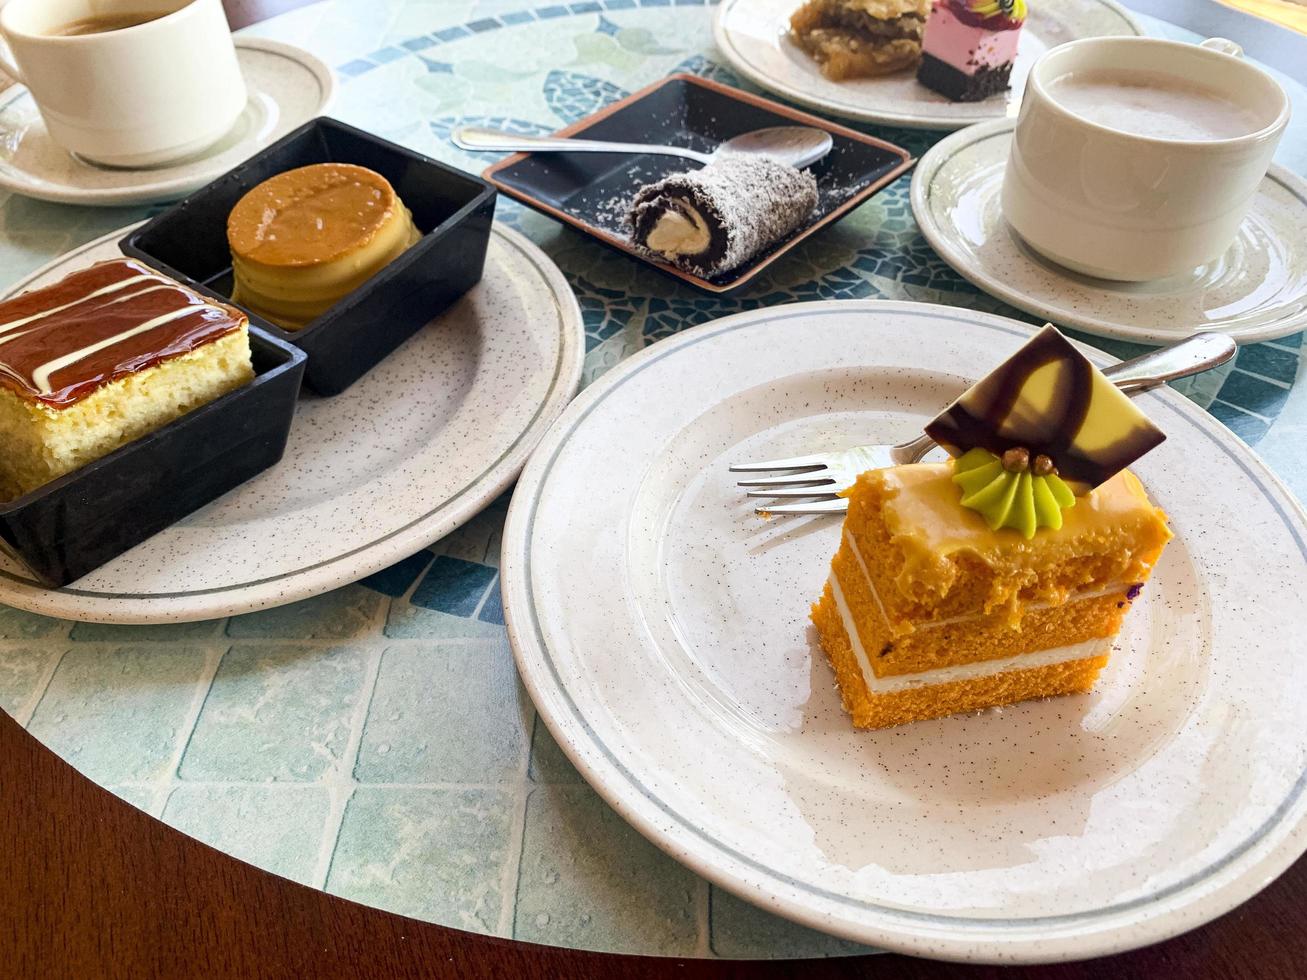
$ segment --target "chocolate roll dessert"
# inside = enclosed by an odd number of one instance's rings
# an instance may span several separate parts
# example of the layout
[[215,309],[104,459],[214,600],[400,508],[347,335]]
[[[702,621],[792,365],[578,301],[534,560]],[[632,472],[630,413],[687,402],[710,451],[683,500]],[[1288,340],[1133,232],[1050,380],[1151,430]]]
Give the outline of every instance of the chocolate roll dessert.
[[818,198],[816,179],[810,174],[768,157],[739,155],[719,159],[699,170],[676,173],[639,189],[629,215],[635,243],[653,255],[705,279],[733,269],[800,227],[815,208]]

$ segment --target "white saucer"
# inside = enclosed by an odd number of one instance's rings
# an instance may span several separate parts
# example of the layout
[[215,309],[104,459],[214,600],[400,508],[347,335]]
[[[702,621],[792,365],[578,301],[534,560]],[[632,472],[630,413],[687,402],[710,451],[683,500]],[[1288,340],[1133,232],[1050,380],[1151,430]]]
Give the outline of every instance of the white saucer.
[[27,88],[16,85],[0,94],[0,188],[20,195],[60,203],[108,206],[151,203],[178,199],[218,177],[271,142],[326,110],[334,94],[335,82],[331,69],[313,54],[291,45],[261,38],[235,38],[237,54],[249,93],[248,106],[231,131],[215,145],[190,159],[160,167],[134,170],[102,168],[78,159],[53,142]]
[[852,119],[915,128],[950,130],[1015,113],[1029,67],[1048,47],[1079,38],[1108,35],[1140,35],[1145,33],[1130,13],[1112,0],[1042,0],[1033,4],[1022,34],[1008,94],[972,103],[955,103],[917,83],[911,70],[882,77],[834,82],[823,77],[815,62],[788,38],[788,20],[801,0],[721,0],[714,21],[714,39],[719,50],[741,75],[763,88],[808,107]]
[[[0,554],[0,603],[60,618],[101,622],[154,623],[216,618],[276,606],[323,593],[386,568],[446,535],[487,506],[510,485],[545,430],[572,399],[580,380],[586,340],[579,305],[558,267],[523,235],[496,223],[492,231],[483,279],[461,301],[399,348],[343,394],[328,399],[302,394],[282,462],[69,586],[51,590],[33,582],[21,566]],[[70,252],[6,291],[6,295],[47,283],[95,261],[118,256],[122,229]]]
[[1198,330],[1220,330],[1245,343],[1269,340],[1302,331],[1307,324],[1307,182],[1282,167],[1272,166],[1234,243],[1224,257],[1189,274],[1145,283],[1121,283],[1085,277],[1038,257],[1008,226],[1001,213],[1000,191],[1014,122],[1002,120],[957,132],[936,144],[918,163],[911,185],[911,204],[917,224],[933,248],[953,269],[986,292],[1051,322],[1103,336],[1154,344],[1174,342]]
[[1191,930],[1251,896],[1295,860],[1307,845],[1307,668],[1302,639],[1307,623],[1307,514],[1238,437],[1179,393],[1166,388],[1138,400],[1169,438],[1135,466],[1175,532],[1093,692],[877,731],[853,730],[807,617],[840,539],[840,521],[823,518],[758,519],[726,468],[732,460],[790,456],[868,442],[900,442],[1031,335],[1027,323],[950,307],[874,300],[792,304],[730,316],[652,345],[605,374],[573,403],[546,435],[518,482],[505,528],[501,564],[506,618],[522,678],[557,742],[606,801],[655,843],[708,879],[773,912],[856,941],[928,957],[1006,963],[1073,959],[1109,954]]

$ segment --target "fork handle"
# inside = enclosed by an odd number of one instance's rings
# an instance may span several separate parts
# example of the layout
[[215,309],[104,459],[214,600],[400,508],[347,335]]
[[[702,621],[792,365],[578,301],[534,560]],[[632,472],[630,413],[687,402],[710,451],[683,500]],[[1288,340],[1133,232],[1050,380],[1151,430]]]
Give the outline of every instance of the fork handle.
[[1235,356],[1238,347],[1230,335],[1219,333],[1199,333],[1179,343],[1150,352],[1104,369],[1104,374],[1124,393],[1131,395],[1157,387],[1170,381],[1206,371],[1225,363]]

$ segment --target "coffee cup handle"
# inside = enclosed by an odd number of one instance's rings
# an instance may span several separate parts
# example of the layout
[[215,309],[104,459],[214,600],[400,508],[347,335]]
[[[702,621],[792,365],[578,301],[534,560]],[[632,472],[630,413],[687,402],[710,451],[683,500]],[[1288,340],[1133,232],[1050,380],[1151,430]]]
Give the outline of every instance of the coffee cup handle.
[[0,36],[0,70],[12,78],[15,82],[26,85],[26,81],[21,72],[17,67],[7,40]]
[[1198,46],[1241,59],[1244,53],[1242,47],[1237,43],[1226,38],[1214,37],[1201,42]]

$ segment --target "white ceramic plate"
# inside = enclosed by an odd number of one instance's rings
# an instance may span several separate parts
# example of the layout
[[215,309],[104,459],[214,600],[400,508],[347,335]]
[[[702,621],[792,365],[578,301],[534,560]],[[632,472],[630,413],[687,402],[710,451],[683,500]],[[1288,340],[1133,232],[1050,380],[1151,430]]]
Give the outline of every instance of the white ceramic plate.
[[[574,395],[580,381],[585,337],[580,309],[563,276],[547,256],[516,231],[494,225],[482,282],[445,314],[412,338],[343,394],[328,399],[302,393],[285,457],[279,464],[66,588],[51,590],[34,583],[18,564],[0,554],[0,603],[67,619],[128,623],[176,622],[220,617],[288,603],[333,589],[387,567],[446,535],[494,500],[513,481],[537,441]],[[118,256],[123,229],[67,254],[12,288],[10,293],[44,284],[97,260]]]
[[51,139],[28,89],[17,84],[0,95],[0,188],[29,197],[61,203],[112,206],[175,200],[210,182],[273,141],[326,110],[336,87],[332,70],[316,56],[289,44],[248,36],[235,40],[237,54],[250,96],[245,110],[228,135],[199,155],[161,167],[141,169],[113,169],[89,164],[71,155]]
[[1223,913],[1261,888],[1306,848],[1307,714],[1306,688],[1307,514],[1245,446],[1200,409],[1170,390],[1141,400],[1170,438],[1135,468],[1169,515],[1175,534],[1094,693],[873,732],[852,730],[807,618],[837,545],[840,523],[828,518],[757,519],[726,469],[730,461],[905,439],[978,376],[1029,338],[1031,327],[1004,318],[925,304],[861,301],[798,304],[731,316],[660,342],[620,365],[587,390],[551,428],[519,480],[505,530],[502,564],[507,620],[521,675],[555,738],[603,797],[648,837],[698,872],[750,901],[817,928],[874,945],[935,957],[1002,962],[1056,960],[1100,955],[1164,939]]
[[974,103],[955,103],[917,83],[912,70],[877,78],[832,82],[823,76],[815,63],[788,36],[789,18],[804,0],[722,0],[715,15],[714,36],[718,49],[741,75],[759,86],[802,105],[824,112],[857,120],[916,128],[951,130],[1014,113],[1030,66],[1046,49],[1077,38],[1108,35],[1140,35],[1145,33],[1132,16],[1113,0],[1045,0],[1032,4],[1013,70],[1010,93]]
[[1101,335],[1146,343],[1171,343],[1202,329],[1227,332],[1243,344],[1295,334],[1307,327],[1307,182],[1284,168],[1273,164],[1234,243],[1222,258],[1189,274],[1145,283],[1119,283],[1082,276],[1049,262],[1032,251],[1008,226],[1001,212],[1001,189],[1014,123],[1004,120],[967,129],[938,142],[919,161],[911,185],[911,202],[916,222],[933,248],[956,271],[983,290],[1019,308],[1062,325]]

